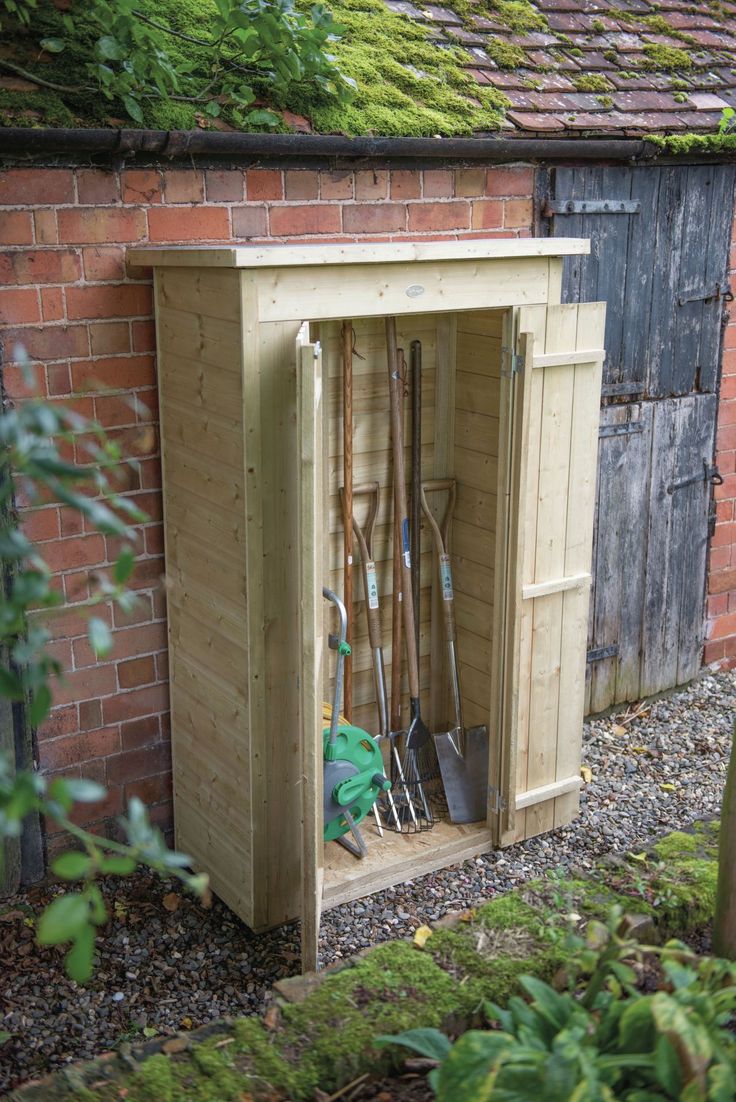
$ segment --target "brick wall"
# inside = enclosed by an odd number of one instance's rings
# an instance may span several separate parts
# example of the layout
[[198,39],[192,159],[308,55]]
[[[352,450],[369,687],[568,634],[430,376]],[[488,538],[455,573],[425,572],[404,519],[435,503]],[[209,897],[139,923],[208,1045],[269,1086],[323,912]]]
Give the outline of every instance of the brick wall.
[[109,788],[105,803],[87,809],[87,822],[100,823],[120,812],[131,795],[138,794],[151,806],[155,822],[170,825],[170,766],[160,470],[157,447],[154,339],[150,280],[130,278],[125,265],[126,246],[146,242],[335,241],[530,236],[533,171],[523,167],[337,172],[271,169],[128,168],[123,171],[33,167],[0,171],[0,321],[4,326],[4,382],[8,398],[19,400],[26,392],[20,367],[13,362],[14,347],[22,343],[35,364],[35,392],[97,419],[113,436],[122,437],[140,453],[140,471],[126,491],[151,518],[139,531],[135,580],[142,602],[133,615],[109,614],[115,645],[110,659],[97,664],[86,641],[84,619],[73,607],[86,597],[88,573],[109,564],[117,552],[113,542],[89,531],[66,509],[51,505],[28,514],[26,524],[55,573],[70,610],[54,621],[54,649],[68,672],[65,684],[57,688],[53,713],[38,735],[39,763],[44,772],[82,775],[99,780]]
[[[729,321],[724,331],[723,342],[722,374],[717,434],[716,461],[724,480],[722,485],[715,488],[717,517],[716,526],[710,549],[706,641],[704,659],[706,663],[717,662],[730,668],[736,667],[736,309],[731,305]],[[734,220],[730,258],[730,289],[736,295],[736,216]]]

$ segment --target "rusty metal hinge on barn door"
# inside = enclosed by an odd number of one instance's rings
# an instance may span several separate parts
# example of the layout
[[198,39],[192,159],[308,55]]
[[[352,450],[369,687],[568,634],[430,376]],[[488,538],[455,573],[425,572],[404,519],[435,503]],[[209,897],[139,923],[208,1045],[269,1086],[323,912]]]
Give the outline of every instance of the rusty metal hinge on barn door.
[[708,303],[714,300],[721,300],[724,302],[729,302],[734,300],[734,295],[728,287],[723,287],[718,281],[714,288],[692,292],[681,292],[677,298],[677,304],[681,307],[689,303],[700,302]]

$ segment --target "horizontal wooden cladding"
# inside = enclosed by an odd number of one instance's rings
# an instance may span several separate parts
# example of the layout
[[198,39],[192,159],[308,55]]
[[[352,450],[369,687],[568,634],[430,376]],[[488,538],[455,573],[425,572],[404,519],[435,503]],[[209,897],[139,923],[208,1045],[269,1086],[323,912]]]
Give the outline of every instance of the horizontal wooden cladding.
[[296,320],[303,318],[336,319],[390,314],[401,315],[440,312],[482,310],[545,302],[549,287],[549,260],[535,257],[510,260],[440,261],[419,271],[414,263],[398,263],[382,268],[345,267],[335,271],[333,279],[326,279],[323,269],[276,269],[260,271],[248,276],[256,281],[260,316],[263,321]]
[[193,246],[139,247],[129,249],[127,255],[129,264],[143,267],[222,268],[305,267],[338,265],[398,263],[410,261],[463,260],[478,258],[508,258],[516,260],[526,257],[556,256],[588,254],[591,243],[585,238],[565,238],[561,237],[464,241],[426,242],[396,241],[389,243],[359,244],[261,245],[227,247],[215,246]]
[[175,374],[179,358],[196,363],[198,367],[209,365],[233,373],[239,377],[239,351],[241,340],[240,325],[237,319],[212,318],[196,313],[189,312],[172,306],[159,308],[156,321],[160,345],[167,356],[173,358],[172,367]]
[[158,307],[207,316],[211,328],[213,320],[229,322],[240,320],[240,282],[236,273],[225,271],[213,271],[177,270],[164,270],[159,273]]

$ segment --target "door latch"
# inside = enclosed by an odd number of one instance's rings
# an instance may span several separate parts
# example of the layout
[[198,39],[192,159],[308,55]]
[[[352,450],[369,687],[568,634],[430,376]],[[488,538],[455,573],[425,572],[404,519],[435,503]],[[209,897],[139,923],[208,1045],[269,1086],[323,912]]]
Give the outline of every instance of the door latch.
[[702,292],[682,293],[678,295],[677,302],[678,306],[683,306],[689,303],[701,301],[707,303],[720,299],[725,302],[729,302],[734,300],[734,295],[728,287],[722,288],[721,283],[716,283],[714,290]]
[[671,494],[675,491],[700,482],[704,482],[712,486],[723,484],[723,477],[720,473],[717,465],[711,465],[705,460],[703,460],[703,473],[691,477],[671,484],[667,488],[667,493]]

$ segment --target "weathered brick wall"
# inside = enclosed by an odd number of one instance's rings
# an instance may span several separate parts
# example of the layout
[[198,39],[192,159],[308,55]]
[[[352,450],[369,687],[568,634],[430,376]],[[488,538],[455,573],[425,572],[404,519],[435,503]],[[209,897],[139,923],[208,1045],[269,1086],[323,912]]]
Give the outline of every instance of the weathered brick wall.
[[116,645],[109,659],[97,664],[86,641],[84,620],[74,606],[86,597],[88,574],[114,560],[116,543],[89,531],[66,509],[51,505],[28,514],[27,527],[55,573],[70,609],[54,622],[54,648],[69,674],[56,691],[54,711],[38,737],[39,763],[44,772],[90,776],[108,786],[107,801],[89,809],[87,822],[100,822],[120,812],[131,794],[140,795],[153,809],[154,819],[166,827],[170,822],[170,767],[160,470],[157,445],[154,340],[150,281],[126,273],[125,249],[136,242],[334,241],[526,236],[531,233],[533,172],[525,167],[341,172],[261,169],[126,168],[122,169],[11,168],[0,173],[0,319],[4,324],[4,383],[10,400],[26,394],[20,367],[13,360],[15,346],[23,344],[35,365],[35,392],[97,419],[114,436],[124,436],[142,451],[139,475],[126,491],[151,517],[139,530],[135,583],[142,601],[133,616],[109,615]]
[[[705,663],[718,662],[730,667],[736,666],[736,310],[732,304],[723,339],[722,372],[716,450],[716,462],[724,480],[722,485],[715,488],[717,519],[715,532],[710,547],[706,640],[704,659]],[[730,289],[736,295],[736,216],[734,220],[730,258]]]

